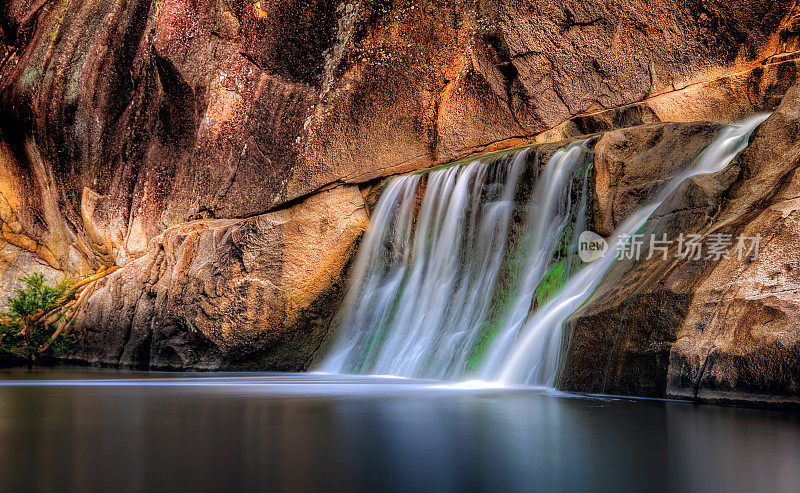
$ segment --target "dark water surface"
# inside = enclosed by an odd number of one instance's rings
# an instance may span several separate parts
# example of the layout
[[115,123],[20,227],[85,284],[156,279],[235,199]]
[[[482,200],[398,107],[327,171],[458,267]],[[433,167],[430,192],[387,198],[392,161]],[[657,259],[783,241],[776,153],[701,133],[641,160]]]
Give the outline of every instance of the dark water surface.
[[50,371],[0,371],[0,491],[179,491],[644,491],[800,491],[800,414],[794,413],[658,401],[584,397],[533,389],[506,390],[451,388],[417,381],[301,374],[191,374],[58,370]]

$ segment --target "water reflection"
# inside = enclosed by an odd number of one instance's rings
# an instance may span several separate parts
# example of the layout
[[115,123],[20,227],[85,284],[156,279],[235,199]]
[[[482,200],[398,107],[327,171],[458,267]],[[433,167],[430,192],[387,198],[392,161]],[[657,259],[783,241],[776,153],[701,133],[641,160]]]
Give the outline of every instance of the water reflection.
[[280,491],[584,491],[589,490],[646,491],[798,491],[800,485],[800,419],[797,414],[657,401],[586,398],[539,390],[451,389],[416,381],[310,375],[228,376],[182,375],[178,378],[155,378],[147,374],[47,373],[0,373],[0,459],[0,482],[4,491],[143,491],[166,490],[195,491],[259,490]]

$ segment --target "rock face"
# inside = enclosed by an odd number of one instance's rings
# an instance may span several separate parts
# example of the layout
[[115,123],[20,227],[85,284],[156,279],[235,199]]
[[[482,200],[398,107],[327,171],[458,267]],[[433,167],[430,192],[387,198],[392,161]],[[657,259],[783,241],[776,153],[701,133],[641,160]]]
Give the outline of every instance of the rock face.
[[[608,232],[669,175],[687,164],[724,123],[776,107],[800,69],[795,2],[788,0],[679,1],[675,0],[530,1],[510,0],[98,0],[7,0],[0,10],[0,292],[9,293],[19,273],[38,269],[51,278],[88,275],[104,264],[122,266],[89,300],[77,319],[80,359],[104,363],[166,367],[302,369],[327,328],[324,321],[336,308],[348,261],[368,218],[359,190],[388,175],[419,169],[474,154],[532,142],[551,142],[601,132],[597,170],[597,229]],[[663,322],[677,339],[672,322],[697,316],[690,309],[692,288],[715,297],[716,278],[702,271],[709,281],[654,295],[681,300]],[[715,192],[699,186],[691,210],[718,212]],[[730,362],[722,357],[705,376],[716,375]],[[574,388],[597,388],[577,380]],[[655,391],[666,388],[666,373]],[[670,359],[665,345],[658,358]]]
[[344,186],[314,195],[301,203],[283,210],[241,220],[216,220],[196,221],[170,228],[153,240],[147,253],[115,273],[91,296],[78,324],[84,326],[78,357],[90,362],[130,366],[213,369],[217,368],[303,370],[324,337],[344,285],[344,271],[368,222],[362,196],[356,187]]
[[668,393],[710,399],[716,398],[800,401],[800,319],[797,312],[798,274],[797,244],[800,188],[797,173],[800,162],[800,86],[795,86],[786,96],[779,110],[757,130],[749,147],[738,161],[740,176],[722,195],[721,208],[707,228],[707,234],[726,232],[763,237],[758,257],[754,260],[732,256],[708,267],[704,278],[698,279],[686,319],[677,334],[678,340],[671,350],[668,377]]
[[[646,238],[651,234],[673,238],[681,234],[698,234],[706,240],[715,235],[761,237],[759,253],[732,254],[726,258],[676,259],[626,260],[614,264],[592,299],[571,317],[569,342],[560,385],[565,389],[618,394],[689,397],[704,400],[779,402],[800,403],[800,337],[797,307],[797,270],[798,200],[800,185],[796,176],[800,160],[798,133],[800,126],[800,84],[787,93],[781,106],[752,136],[750,145],[726,171],[689,180],[655,212],[642,231]],[[623,175],[627,174],[619,163],[613,169]],[[598,182],[598,199],[604,187]]]
[[597,233],[606,236],[611,235],[628,215],[643,206],[657,194],[667,180],[679,174],[694,162],[719,133],[722,126],[705,122],[686,124],[658,124],[608,132],[602,135],[594,148],[596,157],[594,162],[596,207],[594,228]]

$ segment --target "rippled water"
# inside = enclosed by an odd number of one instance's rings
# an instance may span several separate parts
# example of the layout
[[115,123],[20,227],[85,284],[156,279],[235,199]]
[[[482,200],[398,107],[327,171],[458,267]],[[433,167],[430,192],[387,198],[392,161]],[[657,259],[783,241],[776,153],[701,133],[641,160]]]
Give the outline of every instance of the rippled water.
[[799,491],[800,483],[800,415],[787,412],[696,405],[680,402],[587,397],[529,388],[498,389],[462,384],[455,386],[430,381],[303,374],[183,374],[70,371],[0,371],[0,491],[421,491]]

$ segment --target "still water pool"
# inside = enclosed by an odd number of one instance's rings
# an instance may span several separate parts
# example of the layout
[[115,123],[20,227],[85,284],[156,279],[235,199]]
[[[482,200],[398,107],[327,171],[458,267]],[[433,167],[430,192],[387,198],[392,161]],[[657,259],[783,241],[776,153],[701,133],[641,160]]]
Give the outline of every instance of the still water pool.
[[310,374],[200,374],[67,370],[0,370],[0,491],[177,491],[443,491],[800,491],[800,413],[699,405],[681,402],[580,396],[530,388],[504,389],[446,385],[426,381]]

